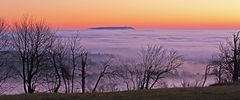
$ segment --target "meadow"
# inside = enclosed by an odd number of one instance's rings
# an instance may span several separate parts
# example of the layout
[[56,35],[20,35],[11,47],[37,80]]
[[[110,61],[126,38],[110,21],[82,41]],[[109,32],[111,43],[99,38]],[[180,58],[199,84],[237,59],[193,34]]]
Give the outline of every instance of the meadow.
[[0,100],[239,100],[240,98],[240,86],[219,86],[217,87],[194,88],[179,88],[159,89],[150,90],[130,91],[117,92],[101,93],[95,93],[87,94],[89,93],[83,94],[79,93],[69,94],[59,94],[61,93],[55,94],[46,94],[42,93],[30,94],[10,95],[6,95],[0,96]]

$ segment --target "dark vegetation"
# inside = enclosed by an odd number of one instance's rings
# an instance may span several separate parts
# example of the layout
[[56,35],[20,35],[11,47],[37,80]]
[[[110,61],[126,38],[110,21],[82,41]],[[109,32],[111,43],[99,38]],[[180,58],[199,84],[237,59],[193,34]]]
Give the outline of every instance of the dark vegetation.
[[[159,45],[150,45],[140,50],[138,56],[131,61],[120,61],[116,55],[106,54],[91,54],[82,46],[79,36],[77,35],[67,39],[57,37],[54,31],[50,29],[48,25],[43,21],[36,20],[31,17],[24,17],[11,26],[10,26],[1,18],[0,23],[0,89],[2,93],[8,90],[10,87],[6,85],[13,80],[16,80],[23,83],[17,87],[22,87],[24,93],[32,95],[2,96],[1,98],[9,99],[10,98],[36,98],[43,99],[48,97],[54,99],[65,98],[69,97],[73,99],[79,98],[88,99],[95,99],[99,97],[107,99],[111,99],[115,98],[120,99],[156,99],[161,97],[166,100],[179,99],[196,99],[203,100],[208,97],[215,99],[227,99],[231,96],[236,97],[240,93],[234,93],[240,89],[238,87],[240,71],[240,42],[239,33],[233,35],[233,39],[228,39],[226,43],[221,43],[219,49],[220,52],[213,56],[206,68],[204,76],[199,80],[192,84],[185,80],[180,81],[180,87],[190,89],[172,89],[148,90],[163,87],[168,88],[168,84],[163,84],[164,79],[178,74],[178,69],[182,66],[184,61],[183,56],[173,49],[166,49]],[[236,88],[232,87],[190,88],[188,87],[204,87],[208,76],[214,76],[217,82],[214,86],[225,85],[229,85],[234,84]],[[31,94],[34,93],[86,93],[86,95],[78,94],[65,95],[61,94]],[[221,98],[217,95],[226,94],[226,97]],[[103,94],[98,92],[116,92]],[[131,92],[117,92],[115,91],[129,91]],[[133,90],[143,90],[141,91],[132,91]],[[228,92],[221,90],[227,90]]]

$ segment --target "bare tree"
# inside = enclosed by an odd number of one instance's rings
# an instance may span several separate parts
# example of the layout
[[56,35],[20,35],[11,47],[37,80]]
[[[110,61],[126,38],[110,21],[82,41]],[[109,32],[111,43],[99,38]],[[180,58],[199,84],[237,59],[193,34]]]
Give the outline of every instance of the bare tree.
[[79,39],[78,35],[77,35],[65,40],[57,38],[53,46],[52,47],[50,54],[52,63],[53,68],[54,66],[56,76],[55,80],[57,80],[57,81],[54,92],[55,91],[56,93],[59,89],[61,85],[62,80],[63,81],[65,89],[65,93],[73,93],[74,91],[74,86],[76,73],[77,75],[76,70],[79,65],[80,67],[80,58],[82,51],[82,47],[80,43],[80,39]]
[[174,79],[176,84],[178,84],[179,82],[180,87],[184,88],[195,87],[201,87],[205,86],[202,84],[206,84],[204,82],[204,75],[202,75],[198,73],[195,74],[191,73],[181,72],[183,73],[178,74],[176,78]]
[[[54,85],[54,90],[52,90],[56,93],[58,92],[60,87],[62,83],[62,78],[66,79],[65,78],[65,76],[63,76],[63,75],[65,71],[62,71],[66,68],[64,68],[66,64],[64,63],[67,61],[65,61],[67,53],[67,42],[59,38],[55,40],[54,44],[51,49],[50,51],[50,55],[49,55],[51,63],[51,66],[53,66],[55,74],[54,77],[56,81]],[[67,91],[66,89],[65,92]]]
[[233,35],[233,40],[227,39],[227,41],[225,44],[223,43],[220,44],[219,49],[219,53],[218,53],[214,56],[213,57],[210,61],[209,65],[211,68],[211,74],[216,76],[219,84],[220,84],[232,81],[233,82],[237,82],[238,80],[240,68],[240,61],[239,63],[240,57],[240,44],[239,31],[238,33]]
[[75,92],[74,91],[74,84],[76,67],[80,65],[79,64],[78,62],[80,61],[78,61],[81,55],[82,51],[82,47],[80,43],[80,38],[78,36],[77,34],[76,36],[72,37],[70,41],[70,52],[71,58],[70,56],[72,69],[71,82],[71,93]]
[[124,64],[117,68],[118,69],[117,74],[118,78],[124,82],[127,86],[127,90],[147,89],[151,89],[155,87],[158,83],[162,79],[166,77],[179,68],[183,63],[183,61],[182,56],[177,53],[177,51],[173,50],[164,49],[162,46],[154,45],[150,45],[146,48],[142,48],[140,52],[139,53],[138,59],[129,64]]
[[[72,77],[70,64],[68,63],[72,61],[71,56],[68,54],[71,54],[71,51],[69,49],[69,42],[73,41],[71,40],[66,40],[59,38],[57,38],[54,43],[50,52],[51,64],[53,66],[55,74],[55,78],[56,82],[55,84],[54,91],[55,93],[59,91],[60,88],[62,83],[64,84],[65,93],[70,93],[72,89],[72,86],[70,85],[71,77]],[[71,48],[71,45],[70,46]]]
[[54,41],[54,34],[47,25],[42,21],[36,21],[32,19],[34,18],[28,17],[24,17],[24,18],[20,20],[21,21],[15,23],[12,32],[12,41],[13,47],[18,53],[18,57],[21,62],[22,68],[20,72],[21,72],[21,76],[23,81],[23,86],[25,93],[34,93],[35,90],[37,85],[36,84],[38,80],[38,75],[41,70],[40,70],[44,63],[43,59],[47,58],[45,56],[48,52],[52,45]]
[[111,63],[113,59],[113,56],[110,56],[107,60],[103,62],[101,66],[102,70],[101,72],[100,70],[100,73],[95,84],[93,89],[92,92],[96,92],[97,86],[98,88],[99,83],[102,79],[102,78],[108,74],[112,73],[112,70],[111,73],[109,70],[108,72],[110,65],[111,67]]
[[203,78],[202,87],[204,87],[208,77],[210,75],[211,67],[210,65],[206,65],[205,68],[204,74]]
[[140,84],[140,89],[149,89],[153,88],[156,83],[159,79],[164,78],[164,74],[165,76],[166,74],[176,70],[183,64],[182,56],[177,53],[177,51],[173,50],[169,50],[165,49],[161,46],[155,45],[151,45],[146,48],[147,49],[142,49],[140,53],[140,67],[142,67],[143,74],[142,77]]
[[0,93],[2,93],[8,90],[6,89],[9,89],[9,86],[3,86],[8,84],[5,84],[7,80],[8,79],[13,75],[11,75],[12,73],[12,65],[8,63],[10,58],[9,52],[5,52],[9,49],[9,35],[8,37],[9,30],[9,26],[5,20],[1,18],[0,19]]
[[239,31],[238,33],[233,35],[233,46],[232,44],[233,50],[233,59],[232,57],[233,63],[233,73],[232,80],[234,81],[238,81],[239,73],[239,66],[240,68],[239,59],[240,59],[239,55],[240,55],[239,53],[240,49],[239,51],[240,47],[239,36]]
[[61,71],[64,84],[65,89],[65,93],[70,93],[71,85],[70,87],[71,76],[71,72],[67,66],[63,66],[62,68],[61,66]]
[[136,90],[140,88],[140,86],[142,78],[143,73],[141,67],[140,69],[138,65],[134,63],[129,63],[131,64],[125,64],[121,65],[114,69],[116,69],[116,72],[114,73],[117,78],[116,81],[123,81],[123,85],[124,84],[126,85],[126,89],[129,91],[130,90]]
[[206,66],[208,66],[210,71],[209,72],[210,75],[216,76],[217,83],[220,84],[232,81],[232,73],[233,71],[231,62],[230,64],[230,59],[223,57],[226,55],[218,54],[214,56],[213,56],[211,60],[210,59],[210,63]]

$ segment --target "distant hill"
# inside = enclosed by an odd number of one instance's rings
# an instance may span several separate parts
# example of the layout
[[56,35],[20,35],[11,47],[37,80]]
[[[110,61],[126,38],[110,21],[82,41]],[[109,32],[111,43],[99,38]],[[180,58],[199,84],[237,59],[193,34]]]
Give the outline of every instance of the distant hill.
[[97,27],[89,28],[87,29],[98,30],[134,30],[134,28],[133,27],[129,27],[123,26],[125,27],[118,26],[120,27]]

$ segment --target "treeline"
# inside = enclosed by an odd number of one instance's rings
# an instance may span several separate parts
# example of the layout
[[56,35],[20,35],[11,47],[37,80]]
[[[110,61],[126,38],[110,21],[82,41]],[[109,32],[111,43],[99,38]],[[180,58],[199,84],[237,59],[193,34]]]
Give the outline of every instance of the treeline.
[[206,67],[205,75],[211,75],[215,76],[217,81],[216,85],[227,84],[239,84],[240,68],[240,39],[239,34],[240,32],[237,33],[232,35],[234,36],[232,37],[227,39],[226,42],[227,43],[220,43],[219,47],[219,51],[217,54],[213,55],[211,59],[210,58],[209,63]]
[[[55,93],[60,92],[69,93],[82,92],[80,93],[91,92],[118,91],[116,88],[126,84],[127,89],[150,89],[154,87],[160,79],[164,78],[166,74],[170,73],[178,69],[183,63],[182,56],[178,54],[175,50],[169,50],[165,49],[161,46],[156,45],[152,45],[140,51],[138,59],[134,62],[129,63],[129,61],[123,62],[118,61],[117,57],[113,55],[109,55],[99,58],[87,52],[82,46],[80,42],[80,38],[76,35],[71,37],[70,39],[62,38],[58,38],[54,31],[50,29],[48,25],[43,21],[34,20],[32,17],[24,17],[10,26],[3,20],[0,20],[1,50],[1,62],[5,64],[1,64],[1,82],[5,82],[5,80],[11,77],[22,82],[22,86],[25,93],[48,92],[53,92]],[[120,85],[115,83],[120,83]]]
[[[52,29],[43,21],[36,20],[31,17],[23,17],[18,21],[11,25],[2,19],[0,21],[0,75],[0,86],[5,83],[10,84],[7,80],[16,80],[22,83],[21,86],[25,93],[47,92],[56,93],[60,92],[65,93],[105,92],[108,91],[120,91],[119,87],[125,87],[125,90],[138,90],[158,88],[161,80],[177,72],[178,68],[182,66],[184,61],[182,56],[176,50],[170,49],[166,49],[159,45],[150,45],[140,50],[137,57],[131,61],[120,61],[117,56],[108,54],[96,55],[89,53],[81,44],[79,36],[77,35],[70,38],[59,38]],[[200,86],[204,86],[207,76],[212,75],[216,75],[219,83],[238,81],[240,60],[240,46],[238,34],[234,36],[234,44],[229,41],[227,45],[220,45],[220,53],[212,59],[206,68],[205,75]],[[183,82],[184,87],[187,87],[186,82]]]

